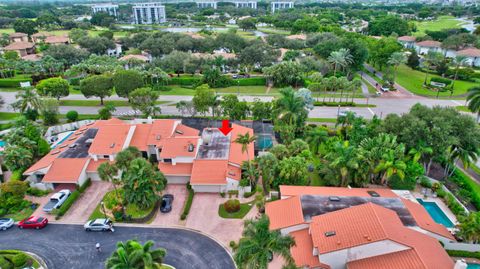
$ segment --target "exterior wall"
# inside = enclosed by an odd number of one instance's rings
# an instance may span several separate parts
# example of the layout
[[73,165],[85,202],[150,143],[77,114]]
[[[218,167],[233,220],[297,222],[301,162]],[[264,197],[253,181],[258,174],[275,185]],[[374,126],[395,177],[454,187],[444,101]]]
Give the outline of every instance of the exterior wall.
[[120,56],[122,53],[122,48],[120,44],[115,44],[115,49],[107,49],[107,55],[109,56],[120,57]]
[[217,9],[217,2],[215,1],[200,1],[202,2],[197,2],[197,7],[200,8],[210,8]]
[[271,3],[271,9],[273,14],[276,10],[282,9],[286,9],[293,8],[294,6],[294,2],[276,1],[272,2]]
[[346,268],[346,263],[350,261],[386,254],[406,250],[410,248],[405,246],[389,240],[384,240],[351,248],[341,250],[319,255],[319,258],[322,263],[330,265],[331,269],[342,269]]
[[226,185],[192,185],[192,189],[196,192],[216,193],[226,192]]
[[81,186],[82,185],[83,185],[88,178],[86,170],[86,166],[87,167],[89,162],[86,162],[86,163],[83,168],[81,173],[77,181],[77,185]]
[[438,52],[443,53],[444,53],[443,49],[442,49],[438,47],[427,47],[415,46],[418,54],[422,54],[422,55],[426,54],[430,51]]
[[466,63],[466,64],[472,66],[476,67],[480,67],[480,57],[469,57],[465,59]]
[[452,240],[443,236],[439,235],[423,229],[417,226],[413,227],[410,227],[406,226],[409,228],[416,231],[420,232],[436,239],[439,241],[440,241],[445,244],[451,242],[452,242]]
[[238,1],[234,2],[236,7],[239,8],[248,8],[257,9],[257,2],[255,1]]
[[92,6],[92,12],[94,13],[101,12],[105,12],[112,16],[117,16],[117,11],[118,5],[110,5],[107,4],[103,5],[96,5]]
[[399,41],[404,47],[408,49],[412,49],[415,48],[415,42],[409,41]]
[[87,178],[89,178],[93,181],[101,181],[101,179],[98,174],[98,172],[87,172]]
[[133,6],[134,24],[149,24],[162,23],[166,22],[165,7],[159,3],[144,3],[138,4]]
[[239,181],[235,180],[236,179],[232,179],[228,177],[226,178],[227,184],[227,191],[232,190],[238,190],[239,185]]
[[190,180],[190,176],[180,176],[166,175],[166,177],[168,184],[187,184]]
[[301,223],[303,224],[300,224],[288,227],[281,229],[280,230],[280,231],[282,235],[286,235],[292,232],[298,231],[301,230],[308,228],[309,228],[309,224],[305,223]]
[[181,163],[193,163],[194,157],[175,157],[177,158],[172,158],[172,164]]

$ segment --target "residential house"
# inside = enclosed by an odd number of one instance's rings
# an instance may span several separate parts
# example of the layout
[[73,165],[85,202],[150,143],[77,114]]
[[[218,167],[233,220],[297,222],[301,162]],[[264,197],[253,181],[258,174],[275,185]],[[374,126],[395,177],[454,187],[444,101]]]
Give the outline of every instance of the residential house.
[[20,42],[13,42],[3,48],[4,51],[13,51],[17,52],[20,57],[23,57],[27,55],[34,54],[35,54],[35,44],[30,42],[23,42],[18,41]]
[[397,38],[398,42],[402,44],[405,48],[410,49],[414,49],[415,47],[415,45],[416,37],[412,36],[402,36]]
[[25,33],[16,32],[14,33],[9,34],[9,39],[11,43],[16,42],[28,42],[28,35]]
[[465,56],[466,58],[466,63],[469,65],[477,67],[480,67],[480,49],[472,48],[468,48],[457,52],[457,55]]
[[136,65],[143,65],[150,62],[151,60],[151,56],[146,54],[129,54],[119,58],[119,61],[124,62],[124,68],[128,70],[129,69]]
[[444,51],[441,46],[441,42],[429,40],[427,40],[425,41],[419,42],[415,44],[415,48],[417,52],[417,53],[422,55],[426,54],[430,51],[442,53],[444,53]]
[[283,234],[289,234],[295,239],[296,245],[290,250],[297,267],[305,268],[340,269],[362,269],[366,268],[379,269],[383,268],[400,269],[410,268],[435,269],[452,269],[454,265],[452,260],[437,241],[451,242],[456,240],[443,225],[436,223],[418,202],[405,199],[388,189],[346,188],[298,186],[280,186],[281,199],[266,204],[265,211],[270,220],[270,230],[278,230]]

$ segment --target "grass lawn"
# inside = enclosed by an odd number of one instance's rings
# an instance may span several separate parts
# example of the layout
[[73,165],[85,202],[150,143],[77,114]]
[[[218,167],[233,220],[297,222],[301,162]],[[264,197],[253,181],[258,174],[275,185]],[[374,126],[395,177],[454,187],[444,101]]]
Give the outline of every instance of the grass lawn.
[[311,122],[328,123],[336,123],[337,119],[335,118],[307,118],[307,122]]
[[[398,69],[397,78],[397,83],[404,87],[411,92],[415,94],[420,95],[434,97],[438,94],[436,93],[438,92],[423,88],[423,84],[425,76],[425,73],[417,70],[414,70],[405,65],[401,65]],[[454,87],[454,91],[452,96],[456,97],[460,97],[465,94],[469,88],[476,86],[476,83],[464,81],[456,80]],[[450,91],[446,91],[444,92],[440,92],[439,96],[444,97],[450,97]],[[440,77],[437,75],[429,74],[428,79],[435,77]]]
[[225,218],[231,218],[240,219],[244,218],[247,213],[249,212],[253,205],[253,200],[252,202],[240,204],[240,209],[238,212],[230,213],[229,213],[224,209],[223,204],[220,204],[219,207],[218,213],[220,217]]
[[290,35],[290,31],[288,30],[279,29],[275,28],[264,27],[260,27],[256,30],[258,30],[265,33],[270,34],[277,34],[286,35]]
[[461,28],[461,27],[464,23],[457,20],[452,16],[441,16],[436,19],[431,21],[424,21],[416,22],[417,30],[418,31],[413,34],[416,36],[421,36],[425,35],[425,31],[427,30],[434,31],[438,31],[443,29],[454,28]]
[[[125,209],[126,214],[131,216],[133,218],[141,218],[147,215],[153,210],[154,206],[151,207],[147,209],[141,209],[137,207],[138,206],[132,204],[128,204]],[[107,211],[107,218],[108,216],[110,211],[109,206],[112,202],[116,200],[115,195],[115,191],[113,190],[111,191],[106,193],[102,199],[105,203],[105,207]],[[105,217],[101,204],[98,204],[94,211],[92,213],[89,218],[89,220],[99,218],[103,218]],[[120,192],[121,194],[121,189]]]
[[467,112],[471,112],[469,108],[466,106],[457,106],[455,107],[458,111]]
[[19,113],[9,112],[0,112],[0,120],[5,121],[10,120],[14,120],[16,118],[20,116],[20,114]]
[[98,204],[94,211],[92,213],[89,218],[89,220],[100,218],[104,218],[104,215],[100,204]]
[[6,218],[11,218],[15,220],[15,221],[19,221],[29,217],[33,214],[34,210],[29,206],[14,214],[9,214],[2,216]]
[[16,92],[20,90],[20,88],[10,88],[0,87],[0,92]]
[[236,94],[241,93],[239,94],[258,95],[273,95],[278,94],[278,89],[276,89],[272,88],[268,94],[266,92],[268,87],[264,86],[229,86],[231,87],[221,88],[217,88],[213,89],[218,93],[223,94]]
[[[101,106],[100,104],[100,100],[60,100],[60,106],[85,106],[89,107],[94,106]],[[131,105],[127,102],[129,101],[119,100],[111,100],[107,101],[104,101],[104,105],[111,104],[117,107],[124,107],[129,106]],[[156,104],[161,104],[166,103],[166,101],[157,101]]]

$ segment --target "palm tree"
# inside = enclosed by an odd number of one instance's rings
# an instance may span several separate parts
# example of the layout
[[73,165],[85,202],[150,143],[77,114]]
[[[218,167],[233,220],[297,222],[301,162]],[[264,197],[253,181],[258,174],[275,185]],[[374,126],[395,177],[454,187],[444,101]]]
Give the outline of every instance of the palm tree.
[[245,153],[247,154],[249,172],[250,184],[253,188],[253,183],[255,179],[254,177],[254,173],[252,173],[253,167],[252,169],[252,164],[250,158],[249,151],[248,149],[250,144],[254,142],[257,138],[254,136],[250,136],[250,132],[246,132],[244,135],[240,134],[239,133],[234,141],[234,142],[242,145],[242,154]]
[[395,83],[398,66],[407,62],[407,58],[405,54],[402,52],[394,52],[390,57],[388,60],[388,64],[393,65],[394,67],[394,72],[393,83]]
[[326,127],[314,127],[307,131],[307,136],[306,134],[305,141],[310,145],[313,154],[317,154],[319,150],[320,145],[327,140],[328,136],[328,131]]
[[391,152],[388,154],[384,155],[384,159],[380,161],[380,162],[376,168],[375,168],[374,172],[382,172],[383,174],[381,178],[381,184],[386,184],[388,180],[391,176],[396,175],[401,179],[403,180],[405,176],[406,165],[404,161],[395,157]]
[[298,118],[305,112],[305,103],[303,99],[295,94],[295,92],[291,87],[285,88],[280,90],[281,98],[277,99],[276,103],[278,118],[292,125],[296,123]]
[[269,152],[268,152],[263,155],[258,157],[257,160],[258,167],[261,173],[262,179],[263,189],[265,194],[269,194],[270,186],[274,178],[276,168],[278,164],[278,160],[275,156],[275,155]]
[[477,113],[477,122],[479,121],[480,115],[480,86],[476,86],[471,88],[470,88],[467,93],[467,97],[468,107],[473,113]]
[[243,236],[240,240],[234,254],[234,259],[239,268],[244,269],[266,269],[274,254],[282,256],[290,266],[294,263],[290,253],[290,248],[295,245],[294,239],[290,236],[283,236],[278,230],[272,231],[269,228],[269,219],[265,214],[259,220],[245,220],[244,225]]
[[452,89],[451,94],[453,94],[454,84],[458,77],[458,73],[461,66],[465,65],[466,61],[467,61],[467,57],[462,55],[458,55],[454,58],[453,59],[452,64],[453,64],[455,68],[455,72],[453,81],[451,87]]
[[339,67],[344,68],[353,63],[353,57],[350,53],[349,49],[342,48],[337,51],[333,51],[327,59],[328,62],[334,65],[334,76],[336,76],[336,73]]
[[457,233],[457,235],[464,239],[466,241],[474,244],[480,242],[480,213],[476,212],[472,212],[466,216],[461,218],[461,221],[458,227],[460,229]]
[[98,174],[102,181],[112,182],[111,183],[115,191],[115,195],[116,195],[118,201],[123,204],[123,199],[120,199],[117,188],[117,184],[119,184],[119,179],[117,178],[118,174],[118,167],[115,165],[108,162],[103,162],[105,163],[100,164],[98,168],[97,169]]
[[355,147],[350,146],[348,141],[343,142],[338,142],[333,146],[333,150],[325,156],[325,159],[330,161],[329,162],[328,166],[334,170],[341,179],[340,186],[347,186],[349,182],[352,173],[359,168],[359,164]]
[[163,260],[166,255],[166,250],[162,248],[152,249],[154,242],[150,240],[146,242],[143,246],[138,241],[134,240],[129,240],[125,242],[117,242],[117,248],[107,260],[106,263],[106,268],[113,269],[150,269],[159,268],[162,264]]
[[23,90],[18,92],[16,96],[17,101],[11,105],[15,110],[19,110],[23,114],[27,109],[31,109],[38,110],[41,108],[41,101],[39,96],[34,88],[30,87],[28,87]]
[[429,75],[429,71],[431,67],[436,65],[442,61],[444,57],[441,53],[432,51],[428,51],[427,55],[425,55],[423,63],[422,63],[425,69],[426,69],[426,73],[424,81],[424,85],[427,85],[428,75]]

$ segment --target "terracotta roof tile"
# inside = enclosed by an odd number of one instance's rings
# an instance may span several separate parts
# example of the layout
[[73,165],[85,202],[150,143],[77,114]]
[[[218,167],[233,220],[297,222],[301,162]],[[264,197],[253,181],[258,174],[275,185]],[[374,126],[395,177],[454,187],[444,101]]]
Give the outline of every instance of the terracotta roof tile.
[[327,187],[299,186],[280,185],[280,194],[283,196],[309,195],[337,196],[346,196],[367,197],[371,197],[368,191],[374,191],[382,197],[395,198],[399,197],[389,189],[385,189],[363,188],[349,188]]
[[126,55],[118,59],[121,61],[127,61],[133,59],[145,62],[148,62],[149,60],[149,58],[147,56],[143,55],[139,55],[129,54],[131,55]]
[[57,36],[51,35],[53,36],[47,36],[45,39],[45,43],[50,44],[60,44],[69,43],[69,38],[65,36]]
[[95,161],[92,159],[91,159],[88,164],[85,172],[96,173],[99,166],[103,163],[109,162],[111,164],[115,163],[113,162],[112,162],[107,159],[99,159],[96,161]]
[[135,125],[136,127],[134,133],[130,142],[130,146],[133,146],[137,148],[141,151],[147,151],[148,147],[147,144],[147,140],[152,127],[152,125],[150,124],[137,124]]
[[299,231],[291,232],[290,234],[295,241],[295,245],[290,250],[292,256],[294,260],[297,267],[302,268],[306,267],[311,268],[315,268],[319,267],[326,268],[330,267],[321,263],[318,256],[313,256],[313,244],[312,239],[307,228]]
[[473,48],[469,48],[457,52],[457,55],[460,55],[470,57],[480,57],[480,49]]
[[279,200],[272,202],[266,203],[265,208],[265,212],[268,216],[270,220],[270,229],[273,230],[292,226],[304,223],[304,217],[302,211],[301,201],[299,196],[296,196],[285,199]]
[[4,47],[4,50],[14,50],[29,49],[34,47],[35,45],[34,43],[28,42],[14,42],[10,44],[9,45]]
[[115,154],[119,152],[124,148],[124,144],[128,134],[130,130],[130,128],[134,128],[134,126],[131,126],[122,122],[122,124],[110,124],[102,126],[99,129],[88,152],[91,154],[102,155],[108,155]]
[[420,258],[417,254],[415,250],[411,249],[402,251],[396,252],[383,255],[375,256],[368,258],[352,261],[347,263],[347,269],[382,269],[386,268],[391,269],[425,269],[427,268],[423,263]]
[[170,163],[166,163],[160,162],[158,165],[159,170],[164,174],[167,175],[175,175],[179,176],[182,175],[189,176],[192,174],[192,170],[193,164],[191,163],[175,163],[177,164],[173,165]]
[[86,166],[89,158],[58,158],[54,160],[52,165],[48,171],[43,178],[41,182],[58,183],[78,183],[78,180],[82,172]]
[[193,166],[192,173],[190,183],[193,185],[198,184],[215,185],[222,184],[226,184],[226,173],[228,164],[228,160],[217,160],[206,159],[202,160],[193,160]]
[[416,41],[416,37],[412,36],[401,36],[400,38],[399,36],[397,40],[400,41],[408,42],[412,42]]
[[253,160],[254,156],[254,143],[248,144],[248,156],[246,152],[242,152],[242,145],[233,141],[237,138],[239,134],[243,135],[248,132],[253,137],[253,130],[250,128],[235,124],[232,124],[231,138],[230,143],[230,147],[228,161],[234,164],[241,165],[244,161],[248,161],[248,159]]
[[199,136],[200,133],[199,130],[190,127],[182,124],[178,124],[175,129],[175,131],[173,134],[174,137],[178,137],[195,136]]
[[15,33],[11,33],[10,32],[9,37],[13,38],[18,37],[27,37],[28,35],[28,34],[20,32],[13,32]]
[[241,168],[236,166],[232,165],[229,164],[227,167],[227,172],[226,176],[232,179],[237,180],[241,180],[242,172]]
[[151,130],[148,136],[147,143],[147,145],[155,145],[160,148],[163,144],[164,139],[171,137],[174,131],[174,129],[178,121],[177,120],[169,119],[163,119],[159,120],[155,120],[152,124]]
[[420,47],[441,47],[441,42],[429,40],[425,40],[427,41],[418,42],[416,45]]
[[[198,137],[174,137],[172,138],[166,138],[163,145],[162,150],[160,153],[160,157],[163,158],[190,157],[195,157],[198,147],[197,148],[198,141]],[[189,150],[191,146],[191,151]]]

